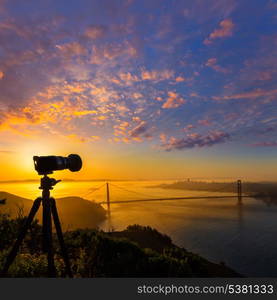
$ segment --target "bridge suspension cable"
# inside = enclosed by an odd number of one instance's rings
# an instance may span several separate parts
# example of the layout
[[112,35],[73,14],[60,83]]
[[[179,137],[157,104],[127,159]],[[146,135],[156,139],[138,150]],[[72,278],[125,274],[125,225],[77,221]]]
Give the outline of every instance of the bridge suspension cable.
[[95,188],[91,188],[89,191],[84,194],[82,194],[82,197],[85,197],[99,190],[107,184],[105,183],[101,185],[100,186]]
[[148,197],[151,197],[152,199],[153,195],[151,195],[135,191],[130,190],[118,185],[111,183],[110,184],[110,185],[118,188],[127,192],[135,194],[146,197],[150,198]]

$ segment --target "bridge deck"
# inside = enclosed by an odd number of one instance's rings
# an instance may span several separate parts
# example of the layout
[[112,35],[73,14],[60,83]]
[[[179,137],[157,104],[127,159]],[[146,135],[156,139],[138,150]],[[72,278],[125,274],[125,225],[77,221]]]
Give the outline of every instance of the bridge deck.
[[[202,196],[184,197],[173,197],[161,198],[145,199],[141,199],[125,200],[127,201],[122,200],[114,201],[110,201],[110,204],[126,203],[137,202],[143,202],[162,201],[178,200],[193,199],[203,199],[222,198],[238,198],[237,194],[233,196]],[[245,195],[243,196],[240,197],[242,198],[249,198],[252,196]],[[97,202],[100,204],[107,204],[106,200],[105,202]]]

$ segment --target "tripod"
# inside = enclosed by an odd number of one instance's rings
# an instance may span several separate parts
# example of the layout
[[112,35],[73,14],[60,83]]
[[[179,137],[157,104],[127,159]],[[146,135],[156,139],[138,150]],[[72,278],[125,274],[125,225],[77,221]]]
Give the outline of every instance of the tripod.
[[66,268],[66,272],[69,277],[73,277],[71,270],[67,251],[65,245],[56,205],[55,199],[50,196],[50,190],[61,180],[57,180],[53,178],[49,178],[45,173],[41,180],[41,184],[39,188],[42,189],[42,197],[39,197],[35,200],[21,231],[18,236],[16,241],[13,247],[8,256],[2,272],[2,276],[5,276],[10,266],[13,262],[16,256],[20,246],[42,202],[43,210],[42,226],[43,244],[43,252],[47,253],[48,269],[48,277],[56,277],[56,269],[54,263],[53,249],[52,242],[52,220],[51,216],[53,216],[54,223],[56,228],[56,231],[60,245],[61,251]]

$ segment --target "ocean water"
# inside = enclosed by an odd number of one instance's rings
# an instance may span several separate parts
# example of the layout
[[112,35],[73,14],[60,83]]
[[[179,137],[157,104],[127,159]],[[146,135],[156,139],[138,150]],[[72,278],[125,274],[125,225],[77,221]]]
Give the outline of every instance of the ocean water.
[[[277,206],[252,198],[243,198],[243,204],[239,205],[236,198],[189,199],[151,202],[115,203],[111,202],[121,200],[133,200],[150,198],[218,195],[218,193],[162,189],[155,187],[162,183],[170,183],[170,181],[116,181],[109,184],[111,207],[111,225],[106,222],[100,225],[104,231],[110,227],[114,230],[121,230],[132,224],[149,225],[170,236],[175,244],[215,262],[222,262],[244,275],[248,276],[271,277],[277,277]],[[79,196],[97,202],[106,202],[106,182],[59,182],[51,193],[54,197]],[[38,188],[39,183],[27,183],[5,184],[0,184],[0,190],[12,193],[26,198],[33,199],[41,194]]]

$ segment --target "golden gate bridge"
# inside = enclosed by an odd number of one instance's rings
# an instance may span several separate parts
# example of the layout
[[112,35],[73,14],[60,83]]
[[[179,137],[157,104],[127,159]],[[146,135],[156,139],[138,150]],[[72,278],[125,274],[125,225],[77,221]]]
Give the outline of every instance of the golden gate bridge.
[[[242,189],[242,180],[238,180],[234,182],[234,195],[211,195],[211,191],[207,191],[207,195],[191,196],[186,195],[175,197],[177,196],[168,197],[170,196],[164,197],[154,197],[150,195],[136,191],[128,189],[117,184],[113,183],[107,182],[92,190],[86,193],[83,197],[105,188],[106,190],[106,201],[97,202],[98,204],[107,205],[107,211],[108,221],[110,224],[111,212],[111,204],[120,204],[142,202],[146,202],[169,201],[183,200],[194,199],[217,199],[232,198],[237,199],[238,205],[242,205],[242,198],[249,198],[253,196],[243,194]],[[111,201],[110,192],[111,187],[117,188],[122,190],[126,192],[146,197],[147,198],[139,199],[138,198],[123,200],[117,200]],[[224,192],[224,186],[222,189],[218,189],[217,192]]]

